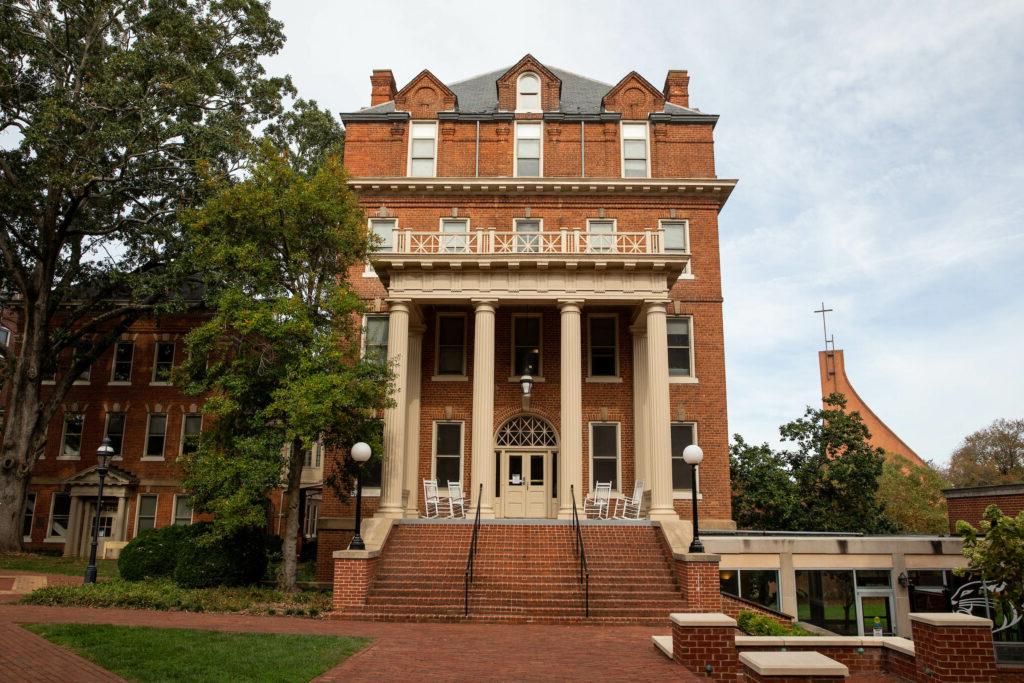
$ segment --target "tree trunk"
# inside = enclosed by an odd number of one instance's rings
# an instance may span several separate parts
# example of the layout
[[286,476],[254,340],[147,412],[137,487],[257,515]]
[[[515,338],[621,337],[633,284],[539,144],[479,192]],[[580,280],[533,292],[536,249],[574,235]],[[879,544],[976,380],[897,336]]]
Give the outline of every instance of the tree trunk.
[[297,591],[297,542],[299,531],[299,512],[301,492],[301,478],[304,461],[304,454],[301,442],[297,439],[292,443],[291,454],[288,462],[287,481],[282,503],[285,507],[285,528],[282,543],[282,550],[283,558],[278,580],[279,588],[286,591]]

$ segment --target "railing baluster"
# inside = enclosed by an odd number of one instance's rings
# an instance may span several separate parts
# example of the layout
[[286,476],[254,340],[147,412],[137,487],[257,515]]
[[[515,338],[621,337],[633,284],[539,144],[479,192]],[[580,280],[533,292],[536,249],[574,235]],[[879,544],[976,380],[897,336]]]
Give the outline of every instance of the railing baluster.
[[664,229],[657,229],[632,232],[593,233],[575,228],[561,228],[557,231],[525,233],[487,228],[461,233],[440,233],[436,231],[425,231],[401,229],[395,231],[392,250],[397,253],[420,254],[471,253],[482,255],[518,253],[557,254],[609,253],[616,254],[659,254],[665,252]]

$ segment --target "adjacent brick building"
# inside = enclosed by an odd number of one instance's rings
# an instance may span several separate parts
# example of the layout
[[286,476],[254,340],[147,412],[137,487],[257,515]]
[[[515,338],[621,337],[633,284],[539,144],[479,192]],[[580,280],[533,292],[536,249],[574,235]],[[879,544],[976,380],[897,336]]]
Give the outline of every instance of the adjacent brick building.
[[1017,484],[954,488],[947,489],[943,491],[947,501],[947,513],[950,532],[955,534],[957,521],[964,520],[977,528],[985,511],[991,505],[995,505],[1006,515],[1015,516],[1024,510],[1024,483]]

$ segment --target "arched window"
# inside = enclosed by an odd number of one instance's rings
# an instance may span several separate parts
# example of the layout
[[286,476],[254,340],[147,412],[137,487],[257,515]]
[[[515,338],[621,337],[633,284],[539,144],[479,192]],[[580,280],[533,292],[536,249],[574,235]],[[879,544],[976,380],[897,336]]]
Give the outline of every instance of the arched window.
[[520,75],[518,79],[517,100],[516,111],[535,112],[541,112],[540,80],[537,75],[529,72]]

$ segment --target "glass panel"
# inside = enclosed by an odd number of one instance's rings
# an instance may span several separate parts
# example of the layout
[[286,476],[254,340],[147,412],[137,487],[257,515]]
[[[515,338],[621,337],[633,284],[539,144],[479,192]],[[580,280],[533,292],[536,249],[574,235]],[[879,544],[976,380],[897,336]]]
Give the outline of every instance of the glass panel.
[[863,625],[863,632],[865,636],[873,636],[875,628],[880,628],[883,635],[892,635],[892,615],[890,609],[890,599],[886,596],[860,596]]
[[459,457],[439,456],[437,459],[435,472],[438,485],[446,489],[448,481],[461,482],[460,461]]
[[778,572],[774,570],[744,570],[740,571],[740,597],[755,602],[771,609],[779,609],[778,580]]
[[593,454],[595,458],[600,457],[608,457],[613,458],[617,457],[617,429],[615,425],[593,425],[592,433],[593,435]]
[[22,536],[26,538],[31,536],[32,527],[36,498],[36,493],[27,493],[26,496],[22,527]]
[[670,375],[679,376],[687,376],[691,375],[690,358],[690,322],[688,318],[671,317],[667,320],[668,338],[668,358]]
[[183,496],[178,496],[175,500],[174,525],[189,525],[192,521],[192,507],[187,497]]
[[645,140],[647,136],[647,126],[644,124],[624,124],[622,128],[623,140]]
[[685,222],[662,222],[661,227],[664,232],[665,246],[665,252],[686,252],[685,226]]
[[540,372],[540,318],[534,317],[516,317],[514,321],[514,363],[513,374],[519,376],[526,374],[535,374]]
[[593,462],[594,474],[594,482],[610,482],[613,490],[618,489],[617,470],[617,464],[616,459],[599,459],[595,458]]
[[382,479],[382,460],[379,458],[375,458],[364,465],[362,478],[364,487],[380,488]]
[[539,177],[540,173],[540,164],[538,159],[520,159],[518,163],[518,175],[525,177]]
[[551,470],[552,474],[551,493],[552,498],[557,498],[558,478],[558,455],[556,451],[551,454]]
[[56,493],[54,496],[50,527],[48,536],[65,537],[69,521],[70,507],[71,502],[69,494],[61,493]]
[[689,349],[677,349],[669,348],[669,361],[670,375],[677,376],[690,376],[690,356]]
[[541,128],[540,124],[521,124],[523,123],[517,125],[517,137],[519,140],[528,139],[534,139],[539,140],[541,136]]
[[174,351],[174,342],[158,342],[156,348],[156,359],[154,373],[154,381],[159,382],[169,382],[171,379],[171,372],[173,367]]
[[519,80],[519,90],[521,94],[535,93],[539,92],[539,78],[533,74],[523,74]]
[[[396,221],[392,220],[385,220],[375,219],[370,221],[371,232],[378,238],[377,250],[384,251],[392,250],[393,240],[393,235],[396,225]],[[432,160],[428,162],[432,166]]]
[[646,161],[641,159],[642,160],[625,159],[624,174],[625,177],[647,177],[647,170]]
[[873,588],[877,587],[888,588],[891,586],[891,573],[887,570],[856,570],[856,580],[858,588]]
[[121,455],[122,445],[125,423],[125,417],[124,413],[108,413],[106,435],[110,440],[110,444],[113,449],[113,455]]
[[146,451],[146,456],[155,457],[163,456],[166,428],[166,415],[159,415],[155,414],[150,416],[149,421],[149,428]]
[[534,220],[517,220],[515,223],[515,231],[521,233],[540,232],[540,221]]
[[517,455],[509,455],[509,483],[512,485],[521,485],[524,480],[523,475],[523,456]]
[[444,220],[441,225],[443,251],[449,253],[461,253],[466,251],[468,226],[467,221],[459,220]]
[[739,570],[720,570],[720,591],[739,596]]
[[433,176],[434,172],[434,162],[432,158],[425,159],[413,159],[411,165],[411,175],[415,177],[426,177]]
[[200,415],[186,415],[184,419],[184,426],[182,452],[186,454],[195,452],[198,448],[200,435],[201,431],[202,419]]
[[65,417],[65,427],[64,440],[62,448],[62,456],[69,457],[76,457],[80,455],[81,447],[81,438],[84,420],[84,415],[80,414],[72,414]]
[[136,533],[155,527],[157,496],[144,495],[139,498],[139,505],[138,526]]
[[115,348],[115,356],[112,380],[119,382],[125,382],[130,381],[134,344],[130,342],[118,342]]
[[517,145],[518,155],[520,159],[520,168],[522,168],[523,161],[529,159],[539,159],[540,155],[540,140],[526,139],[528,140],[519,140]]
[[432,160],[434,155],[434,140],[432,139],[414,139],[412,142],[412,155],[414,159],[428,159]]
[[530,111],[539,111],[541,107],[540,98],[539,94],[521,94],[519,98],[519,109]]
[[530,456],[530,484],[539,486],[543,485],[545,480],[544,467],[544,461],[545,459],[543,455],[536,454]]
[[365,332],[366,336],[364,353],[366,357],[382,362],[386,360],[387,356],[388,320],[387,316],[367,316],[365,326]]
[[[646,162],[646,140],[625,140],[623,144],[624,148],[624,155],[627,161],[638,160]],[[644,168],[646,167],[644,162]]]
[[439,346],[438,373],[445,375],[464,375],[464,345],[465,317],[461,316],[438,316],[438,322],[439,328],[438,332]]
[[671,424],[671,449],[673,480],[673,490],[692,490],[692,467],[686,464],[682,457],[685,447],[694,443],[694,426],[687,424]]
[[801,570],[796,572],[798,607],[798,618],[826,629],[840,635],[859,635],[855,599],[853,571],[831,571]]
[[502,455],[500,451],[495,451],[495,497],[501,497],[502,466]]
[[436,124],[429,122],[414,122],[412,125],[412,129],[411,133],[413,138],[434,138],[436,135]]
[[441,347],[439,351],[439,356],[438,375],[460,375],[464,374],[463,365],[464,355],[461,346],[459,347]]
[[461,424],[453,423],[437,423],[437,436],[436,453],[440,456],[459,456],[461,453]]

